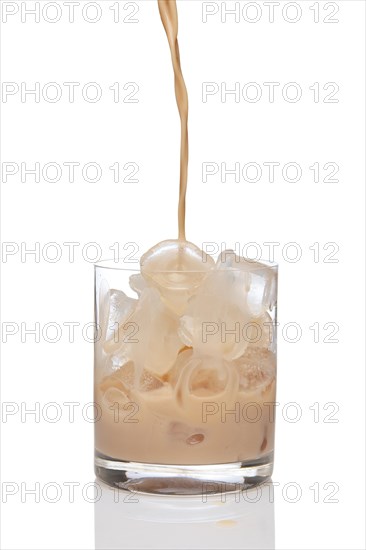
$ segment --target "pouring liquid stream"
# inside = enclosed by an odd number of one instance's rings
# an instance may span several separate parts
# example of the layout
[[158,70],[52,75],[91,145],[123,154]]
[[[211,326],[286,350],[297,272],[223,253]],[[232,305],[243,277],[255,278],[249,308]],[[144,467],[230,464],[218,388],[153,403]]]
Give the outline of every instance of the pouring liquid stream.
[[[188,165],[188,96],[186,87],[181,68],[180,59],[179,47],[177,38],[178,34],[178,18],[176,0],[158,0],[159,13],[168,39],[174,73],[175,93],[181,124],[180,170],[179,200],[178,209],[178,239],[182,241],[186,241],[185,226],[185,210],[187,183]],[[178,263],[180,263],[179,259],[182,254],[178,254]]]

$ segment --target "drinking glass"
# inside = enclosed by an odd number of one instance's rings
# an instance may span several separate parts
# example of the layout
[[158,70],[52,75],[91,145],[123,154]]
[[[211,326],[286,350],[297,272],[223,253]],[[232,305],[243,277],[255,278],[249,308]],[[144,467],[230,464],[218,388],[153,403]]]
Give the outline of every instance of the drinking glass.
[[[110,485],[124,489],[156,494],[197,495],[241,490],[270,479],[273,469],[276,387],[276,337],[277,265],[269,262],[249,262],[212,269],[206,272],[156,272],[151,280],[145,280],[138,270],[127,269],[123,262],[107,261],[95,265],[95,317],[97,336],[95,344],[94,399],[97,412],[95,424],[95,470],[98,477]],[[151,284],[152,280],[174,282],[172,288]],[[192,284],[189,290],[181,281],[188,277]]]

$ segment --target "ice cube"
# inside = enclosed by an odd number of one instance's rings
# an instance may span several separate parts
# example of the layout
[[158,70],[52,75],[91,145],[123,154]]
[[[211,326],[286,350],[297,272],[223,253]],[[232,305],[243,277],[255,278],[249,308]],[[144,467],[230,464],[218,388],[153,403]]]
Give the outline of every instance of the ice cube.
[[247,276],[245,272],[234,272],[230,270],[215,270],[210,272],[197,292],[189,301],[185,314],[181,316],[179,334],[183,343],[203,355],[220,358],[230,361],[241,356],[245,351],[249,341],[245,336],[245,328],[252,319],[251,313],[248,309],[245,287]]
[[183,370],[186,366],[190,364],[191,359],[193,355],[193,350],[189,347],[185,346],[180,349],[176,360],[173,366],[167,375],[167,380],[174,388]]
[[120,407],[126,405],[130,400],[127,394],[123,391],[116,388],[112,387],[107,389],[102,397],[104,404],[109,408],[117,403]]
[[141,274],[134,274],[130,276],[129,281],[130,286],[132,290],[133,290],[140,296],[143,290],[147,287],[147,283]]
[[170,370],[175,361],[182,344],[178,335],[178,319],[161,301],[158,291],[153,288],[147,288],[143,290],[134,311],[128,320],[127,326],[129,330],[115,355],[125,361],[132,360],[135,364],[139,377],[145,369],[158,376],[163,375]]
[[269,313],[265,312],[264,314],[258,317],[254,318],[249,324],[247,328],[246,335],[248,340],[249,346],[260,347],[272,350],[275,346],[275,326],[273,321]]
[[123,365],[116,370],[111,374],[107,376],[101,381],[99,386],[101,391],[104,392],[111,388],[118,389],[123,392],[127,394],[134,385],[135,377],[135,368],[134,364],[130,361],[129,361]]
[[129,297],[123,292],[119,290],[113,289],[109,291],[109,313],[104,335],[105,341],[103,348],[106,353],[113,353],[119,346],[122,339],[123,341],[125,330],[125,325],[129,318],[132,314],[137,304],[137,300]]
[[105,338],[108,322],[109,313],[110,295],[110,291],[108,283],[106,279],[102,279],[100,282],[99,291],[98,316],[98,322],[100,329],[103,340]]
[[160,379],[153,375],[148,371],[144,370],[140,378],[138,385],[139,390],[144,392],[151,391],[155,391],[153,390],[159,389],[163,386],[163,382]]
[[128,362],[109,375],[104,377],[100,383],[99,388],[102,394],[102,403],[109,408],[116,403],[122,406],[130,401],[130,394],[134,381],[134,366],[132,362]]
[[220,395],[225,395],[225,399],[230,399],[235,393],[238,387],[238,375],[236,369],[232,365],[225,361],[214,357],[200,356],[189,350],[179,355],[177,362],[173,370],[175,371],[170,381],[175,385],[175,393],[178,404],[183,406],[187,406],[190,396],[205,398],[213,398]]
[[228,369],[224,367],[222,363],[216,360],[213,361],[211,357],[208,362],[210,363],[209,366],[204,364],[197,367],[190,377],[190,390],[193,395],[202,396],[211,396],[224,391],[228,381]]
[[248,303],[251,313],[255,316],[260,316],[266,311],[271,311],[276,304],[277,280],[277,268],[260,262],[247,259],[243,257],[237,256],[233,250],[224,250],[219,257],[216,265],[217,269],[222,270],[224,269],[231,270],[236,273],[243,272],[247,274],[246,285],[248,292]]
[[163,386],[163,382],[149,372],[145,370],[142,371],[141,375],[137,372],[133,361],[129,361],[123,365],[102,380],[99,386],[102,392],[107,400],[115,399],[117,401],[122,401],[127,399],[131,400],[131,393],[133,389],[137,389],[143,392],[152,391],[160,388]]
[[188,300],[199,286],[205,278],[208,271],[214,268],[214,260],[193,244],[187,241],[175,240],[167,240],[156,245],[147,252],[141,258],[141,272],[144,278],[153,286],[158,289],[165,304],[174,312],[179,316],[183,313]]
[[267,388],[271,385],[275,377],[276,365],[276,359],[274,353],[263,348],[255,347],[250,346],[242,357],[238,359],[233,363],[239,375],[239,391],[258,391],[265,392]]

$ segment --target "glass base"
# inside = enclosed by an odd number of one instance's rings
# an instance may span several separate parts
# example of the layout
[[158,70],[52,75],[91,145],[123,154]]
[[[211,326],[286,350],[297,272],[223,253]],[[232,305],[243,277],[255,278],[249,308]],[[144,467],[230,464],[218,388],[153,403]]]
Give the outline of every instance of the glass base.
[[221,464],[199,465],[165,465],[115,460],[111,458],[97,453],[95,457],[95,475],[104,482],[113,487],[133,492],[164,495],[195,495],[204,496],[210,494],[218,494],[245,490],[267,481],[271,477],[273,470],[273,452],[256,460]]

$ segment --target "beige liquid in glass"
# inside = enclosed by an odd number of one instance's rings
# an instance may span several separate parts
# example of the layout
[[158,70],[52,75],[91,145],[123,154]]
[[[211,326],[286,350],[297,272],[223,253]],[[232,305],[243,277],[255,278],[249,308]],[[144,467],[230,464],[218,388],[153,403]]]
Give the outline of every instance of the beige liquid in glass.
[[[138,299],[129,298],[123,292],[108,288],[107,282],[101,281],[99,290],[98,317],[104,335],[96,345],[95,399],[101,413],[95,428],[97,451],[103,456],[118,460],[147,463],[192,465],[228,463],[255,460],[270,454],[274,444],[275,361],[273,322],[275,318],[276,270],[257,262],[249,262],[230,251],[223,252],[217,262],[185,239],[185,206],[188,158],[188,96],[181,69],[178,42],[178,20],[175,0],[158,0],[160,15],[168,39],[174,72],[175,92],[181,123],[180,177],[178,217],[179,232],[178,239],[159,243],[141,257],[141,273],[131,276],[130,287],[138,293]],[[136,341],[126,341],[125,332],[128,326],[138,328]],[[117,322],[117,330],[111,328]]]

